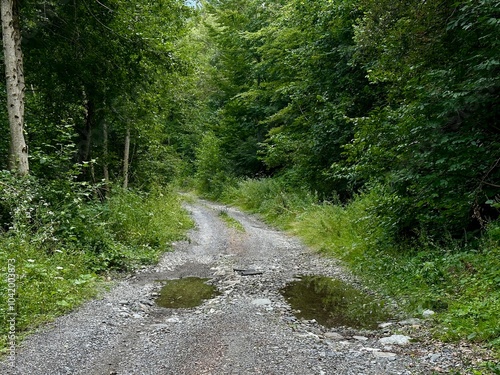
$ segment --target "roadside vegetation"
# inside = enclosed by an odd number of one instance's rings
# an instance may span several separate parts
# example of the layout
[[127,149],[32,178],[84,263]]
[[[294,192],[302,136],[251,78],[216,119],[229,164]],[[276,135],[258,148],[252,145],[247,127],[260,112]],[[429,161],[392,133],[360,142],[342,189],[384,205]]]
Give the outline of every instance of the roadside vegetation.
[[[191,226],[190,219],[181,206],[179,195],[171,189],[155,190],[148,193],[118,190],[104,203],[83,200],[67,202],[56,206],[47,201],[43,191],[35,184],[31,184],[22,191],[3,185],[2,190],[13,202],[25,202],[23,207],[16,206],[17,215],[10,224],[15,228],[0,237],[0,263],[5,265],[15,259],[15,284],[16,332],[18,340],[41,324],[69,311],[91,297],[95,296],[123,271],[131,271],[141,266],[154,264],[162,253],[171,249],[171,242],[184,238],[186,232]],[[7,334],[10,324],[1,324],[0,329],[0,353],[7,353]],[[0,316],[7,318],[7,302],[0,305]],[[0,290],[7,290],[7,276],[0,279]]]
[[435,336],[447,341],[466,340],[485,343],[496,350],[500,349],[498,317],[500,313],[500,236],[500,226],[491,223],[481,238],[467,243],[449,238],[437,243],[424,234],[418,238],[404,241],[394,238],[384,225],[392,213],[383,214],[377,210],[384,197],[381,192],[372,190],[368,193],[362,193],[343,205],[339,201],[318,203],[317,199],[306,191],[290,188],[283,179],[243,180],[236,186],[229,187],[222,198],[225,203],[234,204],[259,215],[268,222],[297,235],[306,243],[326,255],[338,258],[369,285],[394,297],[400,306],[409,313],[419,316],[423,310],[430,309],[435,312]]

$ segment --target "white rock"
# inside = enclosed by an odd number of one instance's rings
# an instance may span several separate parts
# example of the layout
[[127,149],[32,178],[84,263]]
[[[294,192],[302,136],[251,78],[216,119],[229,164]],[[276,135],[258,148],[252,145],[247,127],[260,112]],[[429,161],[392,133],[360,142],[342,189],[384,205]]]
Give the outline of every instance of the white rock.
[[320,339],[320,337],[314,333],[307,331],[307,335],[310,337],[312,337],[318,340]]
[[368,339],[367,337],[363,336],[353,336],[353,339],[360,341],[367,341]]
[[252,301],[252,304],[258,306],[262,306],[269,305],[271,304],[271,300],[267,299],[256,299]]
[[387,322],[388,323],[383,323],[379,324],[379,328],[386,328],[392,325],[393,325],[393,323]]
[[422,312],[422,316],[425,318],[427,318],[435,314],[435,312],[431,310],[425,310]]
[[170,317],[172,318],[167,318],[165,321],[165,322],[170,323],[178,323],[182,321],[177,317]]
[[400,325],[405,325],[403,326],[410,325],[417,325],[421,324],[421,320],[417,318],[409,318],[411,319],[404,320],[399,322]]
[[361,349],[369,352],[381,351],[379,350],[381,349],[376,348],[365,347]]
[[412,339],[408,336],[402,335],[392,335],[392,336],[379,339],[379,342],[384,345],[406,345],[410,343],[410,339]]

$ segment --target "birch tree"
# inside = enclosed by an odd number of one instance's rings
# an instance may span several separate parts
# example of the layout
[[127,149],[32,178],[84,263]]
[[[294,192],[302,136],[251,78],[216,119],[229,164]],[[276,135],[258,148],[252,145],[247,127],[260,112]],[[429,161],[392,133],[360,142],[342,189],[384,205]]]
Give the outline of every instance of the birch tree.
[[126,133],[124,150],[123,163],[123,189],[128,189],[129,177],[129,168],[130,146],[130,138],[131,140],[130,131],[130,126],[127,125]]
[[28,148],[24,136],[24,87],[23,58],[21,46],[21,38],[18,14],[18,5],[17,0],[1,0],[1,15],[2,29],[6,84],[8,113],[10,129],[10,140],[9,163],[10,169],[22,175],[26,175],[29,171],[28,154]]

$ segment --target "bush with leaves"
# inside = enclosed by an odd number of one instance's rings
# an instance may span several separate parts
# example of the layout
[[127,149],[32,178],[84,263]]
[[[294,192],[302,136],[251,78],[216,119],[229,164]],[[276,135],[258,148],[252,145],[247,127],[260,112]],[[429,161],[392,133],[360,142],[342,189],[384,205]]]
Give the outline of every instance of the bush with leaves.
[[391,189],[391,193],[400,196],[402,204],[390,207],[403,215],[397,232],[416,235],[421,230],[437,238],[448,232],[456,236],[482,227],[500,214],[489,203],[498,193],[500,128],[497,102],[500,81],[498,77],[498,35],[500,24],[497,17],[499,1],[451,1],[422,3],[415,0],[413,6],[403,2],[362,0],[364,16],[356,27],[356,61],[364,66],[372,83],[384,86],[387,93],[387,102],[368,116],[354,120],[356,134],[353,142],[345,146],[352,168],[348,169],[356,180],[382,182]]
[[207,132],[203,137],[199,146],[196,151],[196,155],[195,166],[196,170],[195,175],[195,185],[199,192],[215,198],[219,197],[230,180],[228,162],[221,148],[221,140],[217,138],[213,132]]

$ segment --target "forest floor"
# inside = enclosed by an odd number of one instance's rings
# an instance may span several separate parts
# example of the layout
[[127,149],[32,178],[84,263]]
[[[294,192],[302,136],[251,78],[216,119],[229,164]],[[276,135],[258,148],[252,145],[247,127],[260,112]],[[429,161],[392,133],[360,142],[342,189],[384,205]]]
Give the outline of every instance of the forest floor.
[[[189,234],[189,240],[175,244],[174,251],[165,254],[158,265],[143,269],[118,281],[98,299],[89,302],[67,315],[57,319],[27,338],[18,348],[14,368],[5,361],[0,363],[0,373],[30,375],[83,374],[87,375],[126,374],[218,375],[237,374],[298,374],[405,374],[472,373],[472,368],[488,356],[483,350],[467,344],[447,344],[434,340],[430,332],[431,319],[400,316],[384,323],[382,328],[360,330],[344,327],[326,328],[314,321],[297,318],[280,291],[288,283],[301,275],[325,275],[363,287],[334,260],[320,256],[302,245],[299,240],[269,227],[253,217],[235,209],[199,200],[186,206],[197,225]],[[160,281],[188,277],[207,278],[221,293],[196,307],[177,309],[160,307],[155,302],[162,285]],[[411,341],[404,345],[393,344],[379,340],[398,334],[411,337]],[[232,228],[222,219],[222,211],[245,228]],[[234,270],[256,270],[246,276]]]

